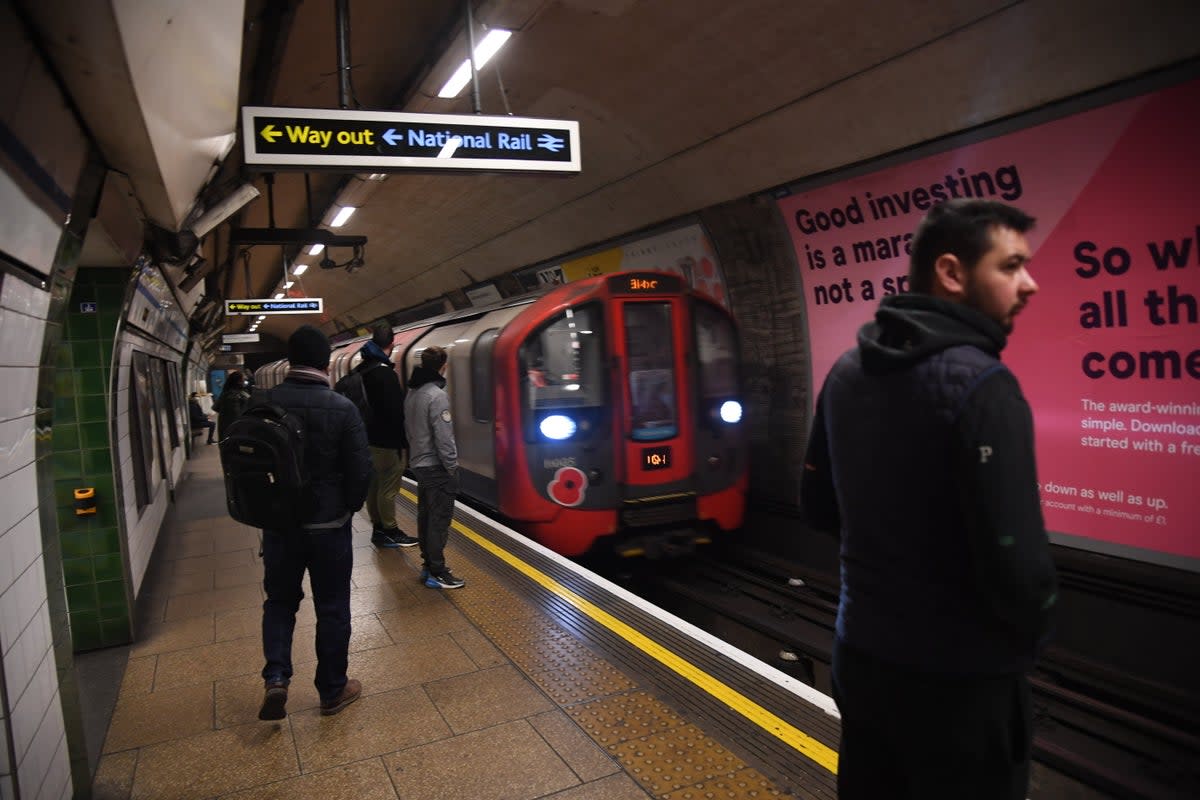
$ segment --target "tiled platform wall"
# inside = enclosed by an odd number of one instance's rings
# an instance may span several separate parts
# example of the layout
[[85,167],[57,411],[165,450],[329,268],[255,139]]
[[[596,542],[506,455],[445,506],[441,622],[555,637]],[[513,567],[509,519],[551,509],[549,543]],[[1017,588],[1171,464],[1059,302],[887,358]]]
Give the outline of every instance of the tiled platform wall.
[[59,558],[56,550],[47,553],[43,540],[39,504],[47,501],[39,495],[38,471],[50,462],[39,458],[37,438],[47,428],[36,423],[38,380],[51,293],[5,274],[0,291],[0,431],[0,649],[3,653],[3,699],[0,710],[9,709],[5,727],[10,732],[13,763],[9,763],[10,742],[0,742],[0,797],[14,797],[14,772],[22,798],[70,796],[71,772],[54,647],[46,566]]
[[[114,482],[109,406],[112,396],[112,358],[114,339],[129,278],[129,270],[105,268],[80,268],[64,318],[64,336],[56,351],[55,395],[53,436],[55,496],[73,643],[76,652],[130,642],[131,632],[128,594],[118,524],[121,509]],[[95,488],[98,509],[94,515],[79,516],[74,513],[73,489],[83,487]]]

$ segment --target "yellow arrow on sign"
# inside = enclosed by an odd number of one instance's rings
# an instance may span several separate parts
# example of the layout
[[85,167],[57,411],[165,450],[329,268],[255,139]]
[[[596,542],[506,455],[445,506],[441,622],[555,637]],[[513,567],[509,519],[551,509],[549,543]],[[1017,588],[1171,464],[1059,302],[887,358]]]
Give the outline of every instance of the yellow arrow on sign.
[[260,131],[261,136],[270,143],[272,143],[279,137],[283,135],[282,132],[275,130],[273,124],[269,124]]

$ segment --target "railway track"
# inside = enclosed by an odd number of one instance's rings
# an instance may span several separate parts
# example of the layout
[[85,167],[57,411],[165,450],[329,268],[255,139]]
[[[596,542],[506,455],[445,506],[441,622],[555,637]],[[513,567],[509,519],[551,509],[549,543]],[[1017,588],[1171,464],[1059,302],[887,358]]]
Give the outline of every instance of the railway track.
[[[1181,800],[1200,796],[1200,740],[1194,732],[1144,714],[1135,697],[1113,697],[1111,675],[1052,649],[1044,656],[1032,678],[1035,717],[1034,764],[1031,798],[1083,798],[1108,797],[1142,800]],[[647,562],[627,576],[626,582],[633,591],[821,691],[831,694],[830,665],[838,594],[837,577],[813,571],[760,551],[726,549],[675,561]]]

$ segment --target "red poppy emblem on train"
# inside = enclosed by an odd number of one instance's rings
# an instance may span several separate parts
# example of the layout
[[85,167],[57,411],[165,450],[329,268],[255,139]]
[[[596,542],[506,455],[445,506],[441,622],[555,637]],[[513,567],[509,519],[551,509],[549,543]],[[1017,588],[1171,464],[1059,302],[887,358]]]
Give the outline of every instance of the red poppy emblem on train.
[[557,470],[553,479],[547,486],[547,492],[554,501],[564,506],[571,507],[577,506],[583,502],[588,484],[585,474],[579,469],[575,467],[562,467]]

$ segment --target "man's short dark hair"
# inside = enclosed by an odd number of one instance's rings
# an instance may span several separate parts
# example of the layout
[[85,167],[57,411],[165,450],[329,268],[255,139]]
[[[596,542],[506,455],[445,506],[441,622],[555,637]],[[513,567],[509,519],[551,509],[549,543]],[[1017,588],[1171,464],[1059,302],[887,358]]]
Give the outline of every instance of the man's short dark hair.
[[386,323],[378,323],[373,328],[371,338],[374,343],[382,348],[386,348],[394,342],[394,333],[391,326]]
[[1015,207],[998,201],[975,199],[955,199],[940,204],[931,209],[918,226],[911,244],[911,253],[908,278],[910,291],[927,294],[932,292],[934,280],[934,264],[940,256],[947,253],[954,254],[969,271],[992,246],[991,232],[994,227],[1007,228],[1026,234],[1034,225],[1036,219]]
[[424,349],[421,354],[421,364],[424,368],[435,372],[441,369],[447,360],[447,354],[445,350],[438,346],[431,346]]
[[331,348],[329,340],[323,332],[310,325],[303,325],[290,335],[287,345],[288,361],[293,366],[306,366],[324,370],[329,366]]

